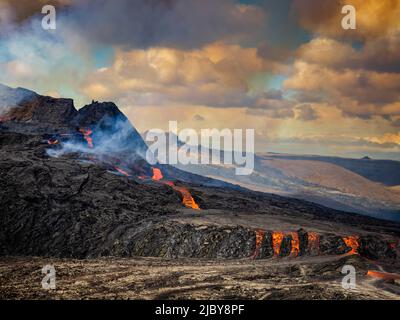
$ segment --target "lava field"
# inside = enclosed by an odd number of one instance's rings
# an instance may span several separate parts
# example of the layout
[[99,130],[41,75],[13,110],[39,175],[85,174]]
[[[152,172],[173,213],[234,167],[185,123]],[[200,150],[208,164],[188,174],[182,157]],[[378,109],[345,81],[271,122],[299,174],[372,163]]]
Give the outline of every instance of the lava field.
[[[5,298],[49,298],[34,285],[41,266],[51,262],[60,268],[61,288],[52,298],[179,298],[190,292],[189,298],[319,299],[394,299],[399,298],[400,224],[327,208],[310,202],[248,190],[239,186],[186,172],[167,165],[150,165],[145,159],[146,145],[136,130],[114,104],[94,102],[77,111],[71,100],[44,97],[24,89],[1,88],[1,104],[9,104],[8,112],[0,118],[0,268],[1,272],[0,297]],[[359,289],[347,294],[340,286],[341,266],[353,263],[363,279]],[[26,286],[13,286],[20,280]],[[101,289],[96,289],[95,283],[101,283]],[[71,288],[77,281],[76,290]]]

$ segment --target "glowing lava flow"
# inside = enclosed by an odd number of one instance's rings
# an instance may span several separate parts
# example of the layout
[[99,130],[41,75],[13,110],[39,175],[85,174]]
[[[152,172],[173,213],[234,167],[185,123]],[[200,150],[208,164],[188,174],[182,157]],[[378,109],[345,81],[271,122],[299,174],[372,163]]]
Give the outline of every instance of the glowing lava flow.
[[91,137],[92,131],[89,127],[88,129],[81,128],[79,131],[82,133],[84,137],[87,142],[89,147],[92,148],[94,147],[93,143],[93,139]]
[[282,232],[273,232],[272,234],[273,250],[275,255],[278,256],[279,256],[281,249],[281,245],[284,237],[284,233]]
[[347,246],[351,248],[351,252],[350,250],[347,254],[349,255],[358,254],[358,250],[359,246],[358,238],[355,236],[347,236],[349,237],[344,237],[343,240]]
[[372,277],[387,280],[396,280],[400,279],[400,275],[398,274],[382,272],[370,270],[369,269],[367,275]]
[[157,181],[158,181],[163,179],[163,175],[160,169],[158,168],[152,168],[153,172],[153,175],[152,180]]
[[261,247],[261,245],[265,235],[265,231],[261,230],[257,230],[255,231],[256,237],[256,245],[254,253],[252,258],[254,259],[255,258],[259,255]]
[[128,173],[121,169],[116,166],[113,167],[120,173],[128,177],[130,177],[130,175]]
[[49,145],[56,145],[60,142],[56,139],[50,138],[52,139],[50,139],[47,141]]
[[[282,232],[273,232],[272,235],[272,242],[274,254],[275,256],[279,256],[280,255],[282,242],[285,236],[286,235]],[[292,238],[291,243],[291,250],[290,255],[294,257],[298,256],[300,252],[300,240],[297,232],[291,232],[290,234]]]
[[308,248],[310,252],[316,252],[317,254],[319,253],[320,243],[320,237],[317,233],[313,232],[308,232]]
[[300,249],[300,242],[299,237],[297,232],[292,232],[294,233],[291,233],[292,238],[291,245],[291,255],[295,257],[297,257],[299,255]]
[[181,193],[183,199],[182,201],[185,206],[196,210],[200,210],[199,206],[198,205],[190,193],[187,189],[183,187],[177,186],[171,181],[161,181],[162,179],[164,178],[162,173],[160,169],[158,168],[152,168],[153,172],[153,175],[152,180],[156,181],[160,181],[162,182],[164,184],[169,186],[175,190]]
[[174,189],[182,194],[183,198],[182,202],[186,207],[198,210],[200,209],[198,205],[193,198],[190,193],[187,189],[183,187],[179,187],[174,185],[173,187]]

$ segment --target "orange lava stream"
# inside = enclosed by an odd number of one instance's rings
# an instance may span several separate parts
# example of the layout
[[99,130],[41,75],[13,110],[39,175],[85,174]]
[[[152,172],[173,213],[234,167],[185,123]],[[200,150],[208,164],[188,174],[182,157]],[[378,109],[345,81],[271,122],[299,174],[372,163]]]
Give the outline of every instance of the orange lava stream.
[[83,134],[85,139],[87,142],[89,147],[92,148],[94,147],[93,143],[93,139],[91,137],[92,131],[89,127],[88,129],[81,128],[79,131]]
[[261,245],[265,235],[265,231],[261,230],[257,230],[255,231],[256,237],[256,246],[255,251],[253,255],[253,258],[256,258],[259,254],[261,247]]
[[182,203],[187,207],[196,210],[200,210],[200,208],[190,193],[189,190],[183,187],[176,186],[172,181],[161,181],[164,178],[162,173],[160,169],[158,168],[152,168],[153,172],[153,177],[151,178],[155,181],[160,181],[164,184],[167,185],[171,187],[175,190],[181,193],[181,194],[183,198]]
[[318,234],[314,232],[308,232],[308,247],[310,251],[311,251],[315,250],[318,254],[319,252],[320,242],[320,238]]
[[55,145],[59,143],[60,142],[56,139],[50,139],[47,141],[49,145]]
[[359,246],[358,238],[355,236],[347,236],[349,237],[344,237],[343,240],[347,246],[351,248],[351,251],[350,251],[346,254],[350,255],[354,254],[358,254],[358,250]]
[[382,272],[377,271],[369,270],[367,274],[369,276],[376,278],[387,280],[395,280],[400,279],[400,275],[398,274]]
[[281,245],[283,240],[284,236],[283,232],[273,232],[272,234],[272,238],[274,254],[277,256],[280,254]]
[[152,180],[157,181],[161,180],[163,179],[163,175],[160,169],[158,168],[152,168],[153,174]]
[[292,232],[294,233],[291,233],[292,238],[291,245],[291,255],[297,257],[299,255],[300,249],[300,242],[299,237],[297,232]]
[[180,192],[183,197],[183,203],[186,207],[191,208],[196,210],[200,210],[199,206],[198,205],[193,198],[190,193],[186,188],[182,187],[178,187],[174,185],[173,187],[176,191]]

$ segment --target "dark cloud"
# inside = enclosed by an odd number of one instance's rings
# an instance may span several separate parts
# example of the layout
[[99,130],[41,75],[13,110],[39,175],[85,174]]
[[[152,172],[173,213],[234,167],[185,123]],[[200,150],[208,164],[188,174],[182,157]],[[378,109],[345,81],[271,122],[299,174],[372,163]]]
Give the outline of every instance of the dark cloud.
[[281,90],[272,88],[262,94],[257,98],[255,104],[252,106],[256,109],[263,109],[267,111],[268,115],[274,118],[285,118],[294,117],[294,113],[293,109],[297,102],[295,100],[285,97],[285,93]]
[[272,88],[273,89],[270,89],[263,94],[263,98],[267,99],[278,100],[282,100],[283,98],[283,94],[281,90]]
[[301,103],[322,103],[327,100],[326,99],[326,98],[322,92],[311,92],[303,91],[299,90],[292,93],[292,98],[298,102]]
[[356,70],[360,69],[381,72],[400,72],[400,32],[396,32],[389,36],[369,40],[359,48],[354,48],[350,43],[342,42],[329,38],[316,38],[300,47],[296,53],[296,58],[312,63],[322,64],[335,69],[351,69]]
[[303,105],[301,105],[296,108],[297,112],[298,110],[297,119],[298,119],[302,121],[312,121],[318,119],[318,115],[316,111],[311,105],[307,104]]
[[194,121],[205,121],[205,118],[202,116],[198,114],[196,114],[193,118]]
[[396,119],[389,119],[389,120],[394,127],[399,127],[400,129],[400,118]]
[[292,9],[294,14],[297,18],[302,26],[313,32],[318,32],[324,25],[328,24],[327,28],[332,24],[337,25],[334,30],[339,33],[341,26],[341,21],[339,18],[339,14],[341,11],[341,7],[340,1],[336,0],[294,0],[293,2]]
[[271,118],[279,119],[294,118],[295,114],[293,109],[296,103],[296,101],[286,98],[282,90],[272,88],[256,97],[254,99],[248,106],[248,110],[247,113],[251,115],[262,115],[267,116]]
[[285,62],[292,56],[293,52],[293,51],[290,50],[285,48],[274,46],[271,45],[266,43],[260,44],[257,50],[257,53],[261,58],[272,61],[279,62]]
[[[8,18],[7,22],[16,24],[23,23],[33,16],[41,14],[42,7],[45,5],[53,5],[57,8],[68,6],[73,0],[9,0],[0,0],[0,10],[9,17],[0,16],[0,20]],[[1,25],[2,20],[0,24]]]
[[294,111],[291,109],[286,108],[278,109],[256,109],[248,108],[250,109],[246,109],[246,114],[254,116],[264,116],[275,119],[284,119],[293,118],[294,116]]
[[265,20],[264,11],[258,7],[240,5],[234,0],[150,0],[81,0],[76,2],[74,11],[70,16],[72,22],[79,32],[92,41],[129,48],[169,47],[189,49],[199,47],[218,40],[237,41],[260,34]]

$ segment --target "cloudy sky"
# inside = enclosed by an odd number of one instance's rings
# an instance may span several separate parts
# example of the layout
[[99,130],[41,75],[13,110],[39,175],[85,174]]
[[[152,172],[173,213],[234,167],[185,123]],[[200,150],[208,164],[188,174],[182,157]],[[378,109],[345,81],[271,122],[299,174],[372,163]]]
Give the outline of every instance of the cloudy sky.
[[[255,128],[257,150],[309,154],[322,154],[355,157],[367,155],[377,158],[400,159],[400,0],[147,0],[0,0],[0,83],[29,88],[42,94],[74,98],[77,109],[92,100],[113,101],[118,105],[140,131],[156,128],[168,129],[168,120],[177,120],[180,128]],[[52,3],[57,9],[57,28],[54,32],[41,29],[41,6]],[[357,30],[343,30],[341,26],[341,7],[350,3],[357,9]]]

